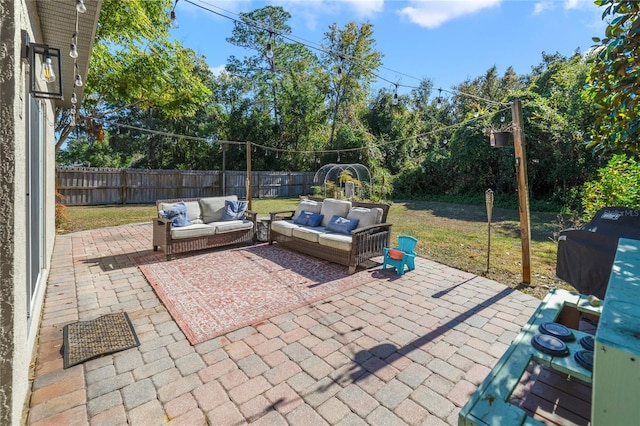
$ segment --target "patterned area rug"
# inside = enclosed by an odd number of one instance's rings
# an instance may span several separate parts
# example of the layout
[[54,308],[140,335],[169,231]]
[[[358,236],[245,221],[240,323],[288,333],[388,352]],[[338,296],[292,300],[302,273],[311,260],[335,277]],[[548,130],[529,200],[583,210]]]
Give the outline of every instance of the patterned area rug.
[[248,247],[232,248],[174,257],[171,261],[166,261],[163,253],[159,253],[138,257],[136,263],[179,326],[193,345],[297,308],[373,280],[370,269],[348,276],[346,267],[292,252],[275,245],[264,244]]
[[63,344],[62,348],[64,365],[65,369],[97,357],[139,346],[140,343],[127,313],[121,313],[105,315],[89,321],[80,321],[63,326]]

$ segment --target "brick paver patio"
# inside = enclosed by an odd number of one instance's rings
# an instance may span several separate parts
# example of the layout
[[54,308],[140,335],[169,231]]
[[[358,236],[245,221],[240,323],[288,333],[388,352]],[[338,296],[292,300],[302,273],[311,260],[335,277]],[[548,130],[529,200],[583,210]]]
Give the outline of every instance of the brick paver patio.
[[[57,236],[39,336],[28,422],[32,425],[200,425],[307,425],[423,425],[456,424],[458,412],[539,305],[539,300],[482,277],[419,258],[415,270],[399,278],[393,271],[381,272],[375,281],[266,321],[191,347],[187,340],[134,263],[132,256],[151,251],[151,223],[143,223]],[[92,319],[101,315],[120,311],[128,312],[141,342],[141,346],[64,369],[61,353],[62,327],[69,322]]]

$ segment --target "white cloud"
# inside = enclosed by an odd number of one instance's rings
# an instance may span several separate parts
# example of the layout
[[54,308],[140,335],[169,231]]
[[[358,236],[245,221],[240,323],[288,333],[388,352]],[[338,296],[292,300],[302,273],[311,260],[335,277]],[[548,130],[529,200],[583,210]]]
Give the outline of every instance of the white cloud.
[[272,0],[274,5],[278,5],[283,7],[295,17],[301,17],[305,22],[307,27],[312,30],[316,29],[321,16],[338,16],[344,12],[352,19],[370,19],[383,12],[385,0]]
[[551,1],[546,0],[544,1],[537,2],[534,4],[534,8],[533,15],[537,15],[542,13],[544,11],[553,8],[553,5]]
[[566,0],[564,6],[564,7],[566,10],[578,8],[579,0]]
[[494,7],[500,4],[502,0],[457,0],[453,1],[435,0],[410,0],[410,6],[404,8],[397,11],[401,16],[405,16],[412,22],[424,27],[432,29],[436,28],[448,21],[467,15],[473,14],[488,8]]
[[225,64],[220,65],[215,67],[210,67],[210,71],[214,74],[212,75],[216,76],[216,77],[220,75],[224,72],[226,71]]
[[352,9],[358,16],[363,17],[370,17],[374,15],[383,11],[384,7],[384,0],[343,0],[343,2],[348,4],[350,9]]

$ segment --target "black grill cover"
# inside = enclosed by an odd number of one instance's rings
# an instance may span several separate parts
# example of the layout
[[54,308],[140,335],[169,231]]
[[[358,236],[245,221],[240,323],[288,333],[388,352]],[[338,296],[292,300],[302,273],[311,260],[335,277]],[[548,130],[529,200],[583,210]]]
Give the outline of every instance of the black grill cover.
[[615,256],[619,238],[640,239],[640,210],[621,207],[606,207],[599,210],[589,223],[578,229],[569,229],[561,231],[559,236],[556,271],[558,277],[572,285],[582,294],[593,295],[603,299],[605,295],[611,270]]

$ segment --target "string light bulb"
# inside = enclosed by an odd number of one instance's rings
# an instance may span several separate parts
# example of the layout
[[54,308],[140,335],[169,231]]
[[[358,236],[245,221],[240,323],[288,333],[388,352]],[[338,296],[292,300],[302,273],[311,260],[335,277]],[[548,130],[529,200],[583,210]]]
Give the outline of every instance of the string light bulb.
[[[75,105],[76,103],[77,105],[78,98],[77,100],[77,96],[75,92],[75,91],[74,91],[71,96],[70,102]],[[75,88],[73,89],[75,90]]]
[[437,89],[439,90],[439,94],[437,98],[436,107],[438,109],[440,109],[442,106],[442,102],[441,93],[442,89]]
[[170,28],[175,29],[179,28],[179,24],[178,23],[176,14],[175,9],[177,5],[178,1],[179,0],[176,0],[170,13]]
[[395,89],[392,100],[392,105],[398,105],[398,95],[397,88],[398,90],[398,86],[396,83],[395,88]]
[[84,3],[84,0],[76,0],[76,9],[78,13],[84,13],[88,10],[87,9]]
[[75,65],[76,74],[75,83],[74,81],[75,86],[79,87],[83,86],[83,82],[80,73],[79,74],[77,63]]
[[269,59],[271,59],[274,57],[274,53],[272,49],[272,45],[271,43],[267,43],[266,57]]
[[340,55],[339,57],[340,61],[340,63],[337,70],[337,74],[336,77],[339,82],[342,79],[343,75],[343,70],[344,56]]
[[41,72],[40,76],[42,80],[48,83],[53,83],[56,79],[52,62],[51,56],[47,54],[45,59],[42,64]]
[[73,42],[70,45],[69,57],[76,59],[78,57],[78,53],[77,46],[75,42]]

